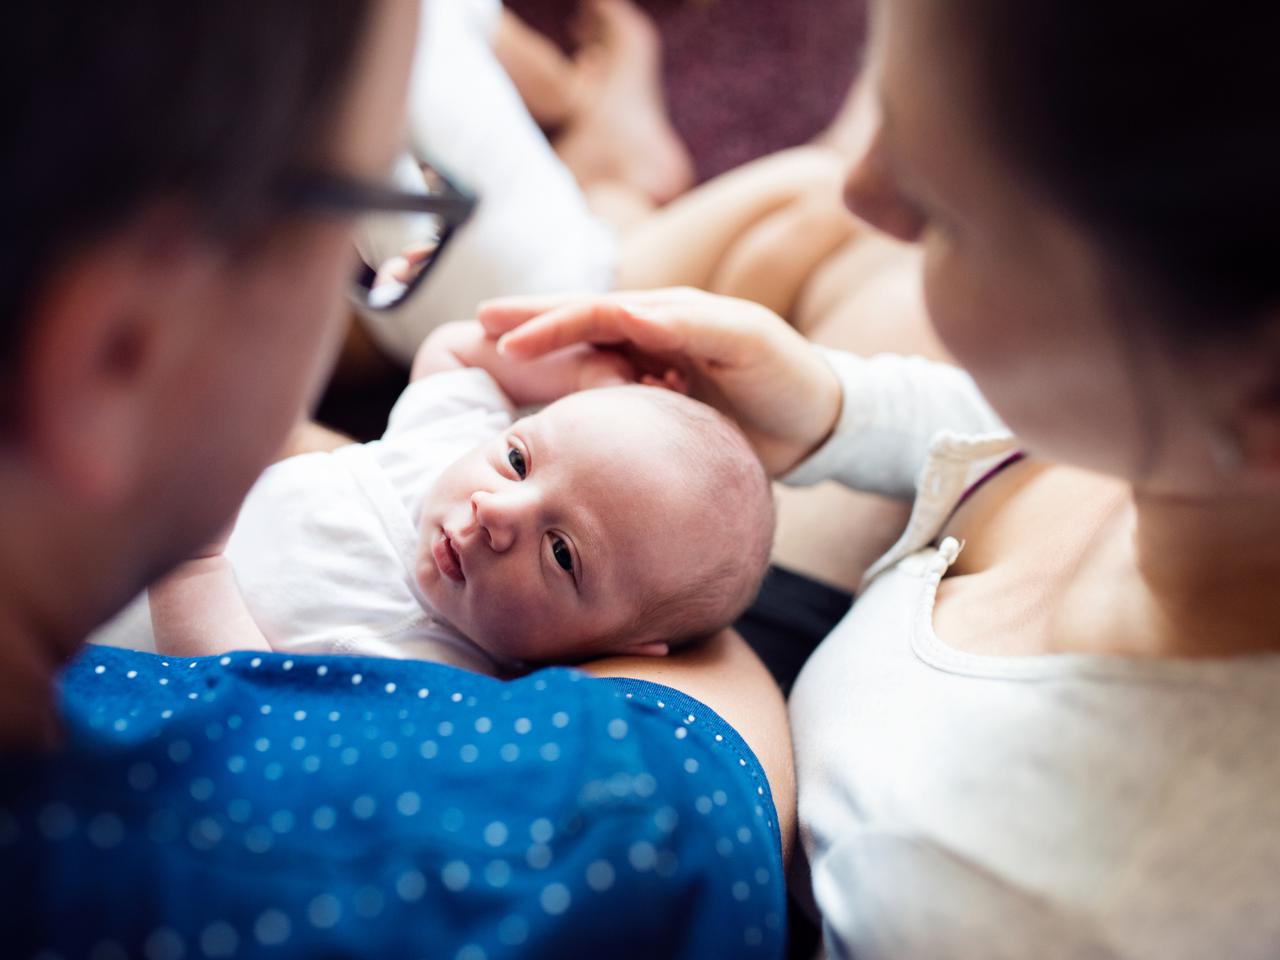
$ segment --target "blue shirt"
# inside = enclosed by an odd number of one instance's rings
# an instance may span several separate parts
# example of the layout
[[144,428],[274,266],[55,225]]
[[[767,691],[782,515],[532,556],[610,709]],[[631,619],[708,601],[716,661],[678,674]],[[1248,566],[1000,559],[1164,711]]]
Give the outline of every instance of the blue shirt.
[[97,960],[244,957],[500,958],[781,956],[784,938],[784,890],[777,817],[762,768],[737,732],[704,705],[670,688],[641,681],[593,679],[575,670],[547,669],[510,683],[427,662],[246,653],[190,660],[91,646],[65,672],[60,693],[66,744],[57,752],[0,758],[0,948],[6,956]]

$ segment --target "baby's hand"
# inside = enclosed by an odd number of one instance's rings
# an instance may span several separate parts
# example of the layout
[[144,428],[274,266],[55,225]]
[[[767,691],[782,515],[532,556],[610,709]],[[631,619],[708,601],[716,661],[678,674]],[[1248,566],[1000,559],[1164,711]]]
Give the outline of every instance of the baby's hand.
[[637,371],[629,360],[617,352],[584,345],[577,345],[548,354],[535,360],[521,360],[498,353],[495,339],[488,337],[478,321],[466,321],[443,325],[430,335],[419,350],[412,371],[412,379],[451,369],[474,367],[487,371],[517,406],[552,402],[568,394],[588,389],[637,382]]

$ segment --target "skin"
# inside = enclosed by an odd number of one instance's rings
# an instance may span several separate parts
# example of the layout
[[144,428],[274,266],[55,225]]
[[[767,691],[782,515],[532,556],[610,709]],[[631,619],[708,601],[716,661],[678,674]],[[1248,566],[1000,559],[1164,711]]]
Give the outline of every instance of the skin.
[[[17,417],[0,445],[0,497],[4,534],[0,550],[0,741],[9,744],[56,741],[52,680],[61,664],[77,650],[85,635],[158,574],[205,542],[226,522],[257,474],[277,451],[303,407],[315,397],[340,339],[344,282],[353,266],[349,219],[301,217],[286,223],[250,258],[242,261],[204,238],[180,203],[151,203],[43,273],[32,301],[29,339],[14,360]],[[417,9],[412,2],[378,3],[337,120],[338,136],[316,163],[354,176],[377,177],[388,168],[398,140]]]
[[[852,211],[883,231],[922,248],[925,299],[937,335],[1035,457],[985,487],[956,514],[947,531],[969,544],[939,592],[934,625],[946,642],[963,649],[1010,656],[1067,652],[1156,657],[1217,657],[1276,650],[1280,603],[1272,586],[1280,572],[1279,326],[1273,316],[1233,343],[1174,344],[1158,326],[1160,311],[1124,268],[1124,261],[994,147],[963,40],[967,26],[933,0],[897,0],[876,6],[873,39],[879,103],[869,150],[851,171],[845,194]],[[812,363],[799,339],[744,304],[676,290],[584,300],[513,299],[486,305],[479,317],[510,355],[527,357],[582,341],[633,351],[686,371],[693,390],[739,419],[775,474],[783,472],[823,441],[841,407],[833,374]]]
[[[717,531],[722,522],[677,478],[682,454],[668,439],[676,426],[634,388],[569,396],[463,456],[442,473],[426,496],[420,531],[418,582],[432,604],[463,633],[492,653],[525,661],[570,660],[601,652],[602,639],[635,633],[645,598],[676,592],[696,570],[714,565],[721,557]],[[642,631],[609,652],[665,656],[667,644]],[[449,574],[457,568],[440,554],[452,554],[460,563],[463,580]]]

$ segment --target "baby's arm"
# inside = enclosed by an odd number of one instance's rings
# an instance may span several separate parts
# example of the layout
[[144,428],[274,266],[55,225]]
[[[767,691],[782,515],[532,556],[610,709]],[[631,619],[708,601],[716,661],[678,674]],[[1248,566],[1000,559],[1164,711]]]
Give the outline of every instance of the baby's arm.
[[149,589],[149,602],[157,653],[191,658],[248,649],[271,650],[264,635],[253,619],[236,582],[231,565],[218,543],[203,554],[185,561]]
[[587,346],[577,346],[554,353],[534,361],[515,360],[497,352],[496,339],[490,339],[477,321],[462,321],[443,325],[428,336],[416,354],[411,373],[411,380],[450,370],[478,367],[490,374],[515,405],[520,406],[547,403],[579,390],[635,382],[635,372],[630,362],[620,354]]

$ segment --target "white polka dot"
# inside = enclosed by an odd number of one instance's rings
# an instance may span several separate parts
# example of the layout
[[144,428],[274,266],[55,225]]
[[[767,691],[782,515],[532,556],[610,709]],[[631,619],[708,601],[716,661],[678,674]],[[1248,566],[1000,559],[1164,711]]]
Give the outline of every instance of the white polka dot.
[[543,744],[539,751],[542,758],[549,762],[553,762],[559,759],[561,753],[559,745],[553,741]]
[[422,873],[416,870],[410,870],[400,875],[396,882],[397,895],[405,902],[414,902],[422,898],[426,891],[426,880]]
[[128,725],[127,719],[121,718],[115,720],[112,727],[118,732],[126,729]]
[[612,739],[619,740],[623,739],[626,735],[628,731],[628,726],[625,720],[619,718],[615,718],[609,722],[607,729],[608,734]]
[[223,835],[223,830],[214,818],[205,817],[193,823],[188,831],[188,841],[194,849],[206,851],[211,849],[221,842]]
[[586,883],[593,891],[602,893],[610,889],[615,881],[615,870],[608,861],[602,859],[591,862],[586,871]]
[[764,791],[763,788],[758,786],[757,789],[757,794],[761,796],[763,796]]
[[461,702],[462,698],[462,694],[460,692],[456,692],[451,695],[451,700],[456,703]]
[[437,728],[438,734],[443,737],[451,736],[454,730],[454,726],[452,722],[446,720],[440,723]]
[[419,749],[421,756],[427,759],[433,759],[438,753],[438,745],[432,740],[427,739],[422,742]]
[[260,657],[253,657],[250,661],[251,668],[256,668],[260,667],[263,661]]
[[474,726],[477,733],[484,734],[489,732],[492,728],[492,722],[490,718],[482,716],[476,720]]
[[327,665],[322,664],[316,667],[316,674],[319,676],[323,676],[327,675],[329,669]]
[[306,719],[307,714],[305,710],[296,710],[293,715],[295,721],[302,721]]
[[654,815],[654,821],[659,830],[665,833],[669,833],[675,830],[679,819],[676,810],[670,806],[663,806],[656,811]]
[[530,824],[530,833],[531,839],[538,843],[548,843],[554,836],[554,826],[550,820],[546,818],[537,818]]
[[340,748],[343,742],[343,738],[341,734],[335,733],[328,737],[327,742],[330,747],[335,749]]
[[683,765],[686,772],[692,774],[697,772],[699,768],[699,765],[696,759],[691,757],[686,759]]
[[523,917],[513,914],[504,918],[498,925],[498,938],[505,946],[520,946],[527,940],[529,929],[528,924]]
[[127,671],[126,676],[129,679],[135,679],[138,675],[136,670],[132,670]]
[[308,755],[302,762],[302,768],[304,772],[313,773],[319,771],[321,764],[321,760],[319,756],[313,755]]
[[86,826],[86,834],[92,844],[100,849],[109,849],[119,845],[124,835],[124,826],[119,817],[112,813],[101,813],[91,819]]
[[295,751],[302,751],[306,746],[307,741],[305,737],[299,735],[292,738],[290,742],[291,749]]
[[242,718],[237,714],[232,714],[227,719],[226,724],[229,729],[238,729],[242,723]]
[[532,869],[541,870],[549,867],[553,859],[552,850],[547,844],[535,843],[527,849],[525,858],[527,863]]
[[184,957],[186,950],[184,940],[172,929],[162,927],[155,930],[145,940],[143,946],[143,953],[147,960],[180,960]]
[[750,887],[745,881],[736,881],[732,887],[732,895],[736,901],[746,901],[750,895]]
[[649,797],[656,791],[657,783],[655,778],[650,774],[646,772],[642,772],[634,777],[632,787],[635,794],[640,797]]
[[348,747],[343,749],[340,755],[340,759],[343,764],[350,766],[355,764],[359,758],[359,751],[353,747]]
[[716,742],[723,742],[723,736],[720,734],[716,734],[714,738]]
[[318,895],[312,899],[308,905],[307,911],[308,919],[312,925],[318,929],[329,929],[336,925],[341,917],[342,909],[340,901],[331,894],[326,893]]
[[162,719],[170,719],[173,715],[173,709],[165,709],[160,715]]
[[162,660],[161,662],[161,666],[166,668],[170,666],[170,662],[166,660]]
[[353,685],[357,685],[361,684],[363,680],[363,676],[359,673],[354,673],[351,678],[350,681]]
[[716,841],[715,848],[718,853],[724,857],[728,857],[732,855],[733,851],[733,845],[732,840],[726,837],[721,837]]
[[328,714],[328,718],[330,722],[336,722],[340,719],[341,715],[339,711],[333,710]]
[[271,714],[272,710],[272,706],[269,704],[265,704],[260,707],[260,713],[265,716]]
[[653,845],[647,841],[638,841],[629,848],[628,859],[632,867],[638,871],[645,871],[651,869],[657,861],[656,851]]
[[507,841],[509,833],[506,825],[501,821],[493,821],[485,827],[484,834],[485,841],[489,846],[498,847],[502,845]]
[[258,752],[266,752],[270,747],[270,742],[268,738],[260,737],[255,741],[254,746]]
[[198,699],[198,693],[194,691],[187,693],[187,699],[194,700]]
[[517,734],[526,734],[530,732],[532,728],[532,723],[527,717],[521,717],[516,720],[514,724],[514,729]]
[[168,685],[169,681],[168,678],[160,678],[158,682],[160,686],[161,685]]
[[421,798],[416,792],[410,791],[405,791],[398,796],[396,803],[397,809],[403,816],[413,816],[419,812],[421,804]]
[[244,838],[244,845],[251,853],[265,853],[273,847],[275,841],[273,836],[267,828],[260,826],[255,826],[246,831]]
[[724,790],[717,789],[713,792],[712,797],[713,802],[718,806],[724,806],[727,802],[727,795]]
[[193,660],[188,665],[189,669],[193,669],[198,666],[198,662]]
[[743,767],[747,766],[746,765],[746,761],[744,758],[740,758],[739,761],[739,765]]
[[425,699],[429,694],[429,690],[426,688],[419,688],[417,695],[419,699]]
[[291,659],[285,659],[281,665],[283,670],[287,671],[292,669],[294,666],[294,661]]
[[712,800],[704,795],[696,798],[694,805],[697,812],[704,815],[709,814],[713,808]]
[[385,759],[393,759],[398,753],[398,745],[393,741],[388,740],[383,742],[379,750],[380,755]]
[[551,721],[553,725],[558,728],[563,728],[567,726],[571,719],[566,711],[558,711],[552,716]]
[[284,770],[282,765],[278,762],[272,762],[267,764],[263,771],[263,777],[269,781],[278,781],[283,775]]
[[503,745],[499,752],[499,756],[506,762],[513,762],[519,758],[519,748],[513,743],[508,743]]
[[751,832],[747,827],[743,826],[738,829],[737,833],[737,837],[740,843],[745,844],[749,843],[751,840]]
[[541,893],[540,902],[543,910],[550,915],[561,915],[570,907],[571,897],[568,887],[561,883],[553,883],[546,886]]
[[40,831],[47,839],[55,841],[65,839],[74,832],[76,824],[76,818],[70,807],[60,802],[52,802],[43,807],[37,816],[37,824]]
[[470,882],[470,869],[465,862],[454,860],[444,866],[441,872],[441,880],[446,888],[454,892],[459,892],[467,888]]
[[688,732],[687,728],[682,726],[675,729],[675,737],[678,739],[682,739],[686,738]]
[[372,817],[376,810],[376,802],[374,798],[367,793],[356,798],[352,804],[352,813],[357,819],[366,820]]
[[477,747],[472,744],[467,744],[459,749],[459,758],[464,763],[474,763],[478,758],[479,752]]
[[324,805],[317,808],[312,815],[312,823],[315,829],[319,831],[326,831],[332,828],[336,822],[336,811],[330,806]]
[[229,665],[231,662],[231,657],[223,655],[219,660],[220,665],[225,666]]
[[394,693],[397,688],[395,682],[387,682],[384,687],[385,692],[389,694]]
[[385,899],[381,891],[375,887],[367,886],[358,890],[354,897],[354,911],[363,918],[368,919],[375,917],[381,913],[385,904]]
[[288,916],[278,909],[269,909],[261,914],[256,921],[254,927],[254,934],[259,943],[265,946],[279,945],[287,941],[291,933],[291,923]]
[[485,878],[487,883],[494,888],[504,887],[509,881],[511,876],[511,869],[505,860],[496,859],[489,862],[485,869]]
[[466,944],[455,955],[454,960],[488,960],[486,952],[479,945],[473,944]]
[[227,807],[227,815],[229,819],[236,823],[245,823],[252,814],[252,805],[248,800],[241,798],[230,801]]
[[94,669],[94,673],[100,675],[105,672],[105,666],[101,665],[97,665]]
[[762,867],[755,870],[755,876],[756,882],[760,885],[767,885],[769,881],[770,877],[769,871]]
[[655,703],[659,709],[661,709],[665,708],[665,704],[663,701],[659,700]]

